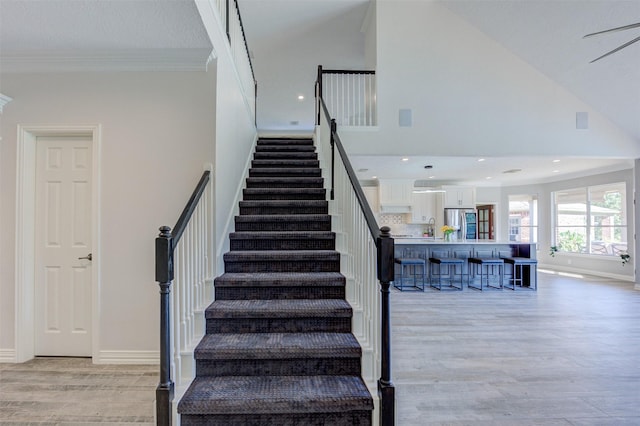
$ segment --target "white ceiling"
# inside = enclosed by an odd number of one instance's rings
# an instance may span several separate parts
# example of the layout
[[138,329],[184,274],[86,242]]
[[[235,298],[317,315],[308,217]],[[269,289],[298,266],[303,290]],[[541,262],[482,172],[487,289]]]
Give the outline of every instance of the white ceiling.
[[[421,156],[417,157],[387,156],[372,156],[358,155],[351,158],[352,165],[358,177],[362,181],[384,178],[391,179],[412,179],[421,181],[421,186],[436,186],[450,184],[481,186],[508,186],[541,183],[557,180],[582,177],[587,174],[602,173],[633,168],[633,160],[556,157],[463,157]],[[433,167],[426,170],[427,164]]]
[[0,62],[2,72],[31,72],[130,69],[136,70],[161,69],[204,69],[212,50],[211,45],[194,2],[189,0],[168,1],[110,0],[0,0]]
[[[212,48],[193,0],[57,0],[0,0],[0,71],[30,72],[114,69],[204,69]],[[581,39],[587,33],[640,21],[640,0],[599,0],[579,1],[557,0],[439,0],[449,9],[586,102],[640,143],[640,42],[593,64],[587,62],[640,35],[640,28],[587,39]],[[310,132],[313,127],[313,86],[317,64],[328,68],[364,68],[364,34],[360,31],[369,0],[239,0],[258,83],[258,124],[260,129]],[[544,173],[549,158],[495,158],[485,164],[493,164],[492,185],[511,182],[498,177],[498,171],[520,167],[522,172],[507,177],[511,179],[555,179],[594,169],[605,170],[630,166],[628,159],[605,160],[563,157],[560,171]],[[477,159],[420,157],[412,159],[412,164],[434,164],[433,174],[445,182],[460,176],[486,184],[489,173],[478,166]],[[395,166],[392,158],[384,159],[363,157],[354,159],[355,169],[368,168],[383,177],[394,177],[407,171]],[[416,179],[424,178],[424,168],[416,167]],[[297,100],[298,93],[307,96],[303,102]]]

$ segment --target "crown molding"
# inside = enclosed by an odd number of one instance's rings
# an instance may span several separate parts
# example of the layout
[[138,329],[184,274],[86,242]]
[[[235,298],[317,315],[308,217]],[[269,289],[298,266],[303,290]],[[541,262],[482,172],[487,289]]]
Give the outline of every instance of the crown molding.
[[93,72],[116,71],[206,71],[207,64],[212,54],[212,48],[191,48],[177,49],[163,48],[161,49],[136,49],[87,51],[54,51],[4,52],[0,59],[3,73],[37,73],[60,72]]
[[2,113],[3,109],[4,106],[12,100],[12,98],[1,93],[0,94],[0,113]]

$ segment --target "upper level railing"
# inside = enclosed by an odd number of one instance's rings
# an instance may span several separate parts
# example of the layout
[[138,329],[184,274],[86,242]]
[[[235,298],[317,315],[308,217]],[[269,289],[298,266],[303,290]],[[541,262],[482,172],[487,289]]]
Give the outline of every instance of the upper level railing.
[[[155,268],[156,280],[160,287],[160,380],[156,392],[156,420],[158,425],[171,425],[173,414],[173,402],[175,382],[179,385],[192,380],[193,374],[192,357],[191,352],[204,333],[202,322],[198,317],[202,315],[211,298],[206,283],[210,280],[213,273],[211,253],[213,253],[211,234],[212,201],[213,197],[210,182],[210,171],[205,171],[182,212],[173,229],[167,226],[160,227],[160,233],[155,242],[156,253]],[[175,278],[174,291],[170,291]]]
[[[324,70],[322,66],[318,66],[317,85],[317,96],[323,99],[330,114],[336,121],[337,125],[346,126],[377,126],[377,107],[375,70]],[[317,124],[320,119],[320,109],[317,113]]]
[[[391,379],[391,351],[389,289],[394,277],[394,241],[388,227],[378,228],[377,223],[337,132],[337,123],[331,117],[322,96],[316,99],[319,113],[316,134],[316,143],[325,178],[330,182],[330,213],[334,218],[334,232],[341,234],[336,247],[346,261],[341,262],[341,271],[347,278],[347,298],[354,308],[353,332],[363,348],[362,374],[365,381],[370,384],[377,384],[380,401],[380,426],[393,426],[395,414],[395,389]],[[380,292],[375,291],[375,281],[380,282]]]
[[252,106],[255,121],[257,106],[257,84],[246,37],[240,11],[237,0],[216,0],[219,13],[224,22],[223,23],[230,45],[230,50],[244,91],[247,98],[255,100]]

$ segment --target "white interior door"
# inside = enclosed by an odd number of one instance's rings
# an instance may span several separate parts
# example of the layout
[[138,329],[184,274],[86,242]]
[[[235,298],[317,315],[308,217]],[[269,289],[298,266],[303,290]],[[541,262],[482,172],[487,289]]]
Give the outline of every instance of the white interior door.
[[90,137],[38,137],[36,142],[35,261],[35,355],[66,356],[92,356],[91,320],[92,286],[91,260],[92,200],[91,194],[92,158],[92,143]]

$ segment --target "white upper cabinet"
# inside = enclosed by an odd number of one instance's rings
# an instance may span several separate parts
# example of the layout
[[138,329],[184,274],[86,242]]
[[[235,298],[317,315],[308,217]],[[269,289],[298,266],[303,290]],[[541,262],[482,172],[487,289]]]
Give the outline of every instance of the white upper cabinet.
[[475,187],[443,186],[442,189],[445,190],[444,197],[444,208],[475,208]]
[[410,212],[412,200],[411,198],[414,181],[405,179],[381,179],[379,182],[379,197],[380,211],[383,213],[388,212],[403,213]]
[[436,193],[412,193],[411,216],[410,223],[419,224],[427,224],[432,217],[435,221],[436,213]]

